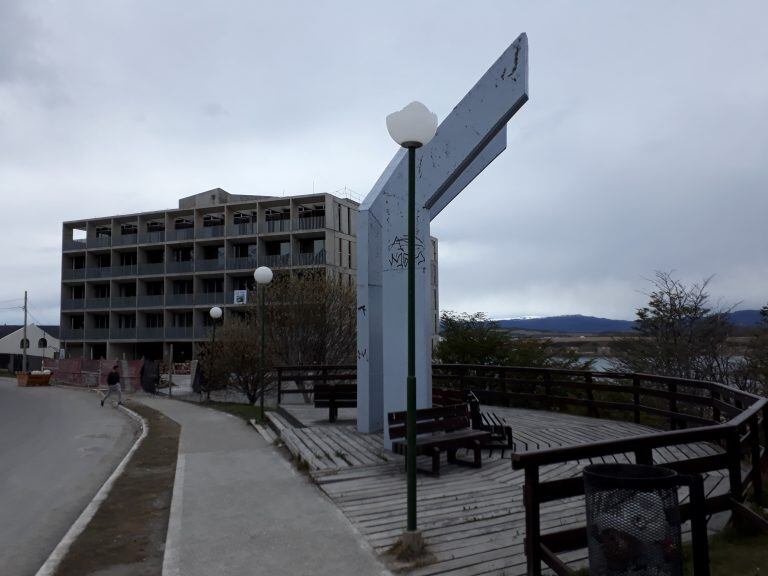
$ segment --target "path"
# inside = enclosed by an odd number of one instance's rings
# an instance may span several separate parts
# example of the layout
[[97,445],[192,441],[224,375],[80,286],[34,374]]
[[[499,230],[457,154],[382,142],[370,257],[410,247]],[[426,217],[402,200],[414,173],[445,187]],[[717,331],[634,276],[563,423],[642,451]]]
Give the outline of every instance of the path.
[[100,408],[96,395],[90,392],[53,387],[39,388],[18,388],[15,379],[0,378],[0,573],[18,576],[33,576],[123,457],[135,439],[136,428],[127,416],[109,407]]
[[267,574],[271,576],[290,575],[373,575],[386,573],[364,541],[335,506],[254,430],[238,418],[218,411],[164,398],[148,398],[140,400],[175,420],[182,426],[175,490],[168,535],[164,576],[189,576]]
[[[484,450],[482,469],[475,469],[443,464],[440,477],[417,476],[419,527],[433,556],[432,561],[409,572],[413,576],[510,576],[526,573],[526,560],[523,550],[525,514],[522,496],[523,471],[512,471],[509,451],[502,457],[497,449],[491,456]],[[328,424],[328,409],[318,409],[298,401],[281,405],[281,411],[269,413],[269,418],[289,449],[306,462],[319,487],[344,513],[375,550],[382,552],[394,545],[405,523],[406,489],[402,458],[382,449],[380,434],[360,434],[354,425],[354,409],[341,410],[337,424]],[[595,419],[560,413],[501,407],[485,407],[511,423],[517,452],[630,436],[648,432],[649,428],[631,423]],[[544,504],[540,510],[543,532],[584,525],[584,498],[578,497]],[[583,466],[592,462],[631,462],[625,455],[542,467],[542,481],[580,476]],[[711,445],[700,443],[653,451],[656,463],[712,454],[720,450]],[[727,471],[716,471],[705,476],[706,492],[724,493],[728,488]],[[562,555],[564,560],[578,563],[586,557],[586,549]],[[721,526],[724,516],[720,515],[708,525],[712,530]],[[424,458],[421,466],[429,468],[429,460]],[[681,496],[687,499],[687,491],[681,489]]]

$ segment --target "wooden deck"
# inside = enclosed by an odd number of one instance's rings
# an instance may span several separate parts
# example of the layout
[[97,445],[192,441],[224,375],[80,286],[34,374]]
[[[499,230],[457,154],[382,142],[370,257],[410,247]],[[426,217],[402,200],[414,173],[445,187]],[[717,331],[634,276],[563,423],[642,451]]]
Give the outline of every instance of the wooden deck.
[[[508,451],[502,459],[499,450],[490,455],[484,450],[482,469],[473,469],[447,464],[441,465],[441,477],[418,475],[418,522],[433,558],[430,563],[407,571],[414,576],[443,575],[447,576],[512,575],[525,573],[525,557],[523,549],[525,511],[522,498],[523,472],[512,470]],[[318,410],[297,400],[297,404],[283,404],[284,413],[270,413],[271,424],[291,452],[308,465],[310,474],[322,490],[340,509],[377,552],[384,554],[395,542],[405,527],[406,489],[402,458],[382,448],[382,434],[361,434],[355,429],[355,409],[341,409],[337,423],[328,424],[328,410]],[[512,408],[488,407],[512,426],[517,452],[591,442],[648,432],[650,428],[630,423],[594,419],[564,414]],[[584,524],[583,496],[542,506],[542,532]],[[710,444],[693,444],[675,448],[654,451],[654,461],[658,463],[682,457],[689,458],[715,453],[720,449]],[[591,460],[544,467],[541,476],[545,480],[577,476]],[[725,471],[708,475],[705,481],[706,493],[725,493],[729,487]],[[578,564],[586,558],[586,550],[563,556],[564,560]],[[594,462],[632,462],[629,457],[619,456]],[[681,499],[686,500],[687,494],[681,490]]]

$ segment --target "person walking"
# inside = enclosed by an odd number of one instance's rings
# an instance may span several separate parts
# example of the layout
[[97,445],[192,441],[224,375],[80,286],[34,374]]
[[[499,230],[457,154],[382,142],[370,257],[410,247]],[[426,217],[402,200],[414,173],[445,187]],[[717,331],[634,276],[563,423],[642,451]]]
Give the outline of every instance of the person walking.
[[116,394],[118,399],[117,405],[122,405],[122,395],[120,383],[120,377],[118,371],[118,364],[114,365],[107,378],[108,392],[101,401],[102,408],[105,402],[111,395]]

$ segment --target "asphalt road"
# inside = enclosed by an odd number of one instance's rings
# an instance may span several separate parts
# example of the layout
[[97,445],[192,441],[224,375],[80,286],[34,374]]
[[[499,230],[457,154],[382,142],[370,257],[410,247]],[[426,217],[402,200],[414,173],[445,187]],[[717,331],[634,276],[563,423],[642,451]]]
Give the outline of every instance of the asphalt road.
[[100,407],[97,396],[91,392],[53,388],[18,388],[14,379],[0,378],[0,573],[15,576],[33,576],[129,449],[138,433],[136,425],[123,413],[111,407]]

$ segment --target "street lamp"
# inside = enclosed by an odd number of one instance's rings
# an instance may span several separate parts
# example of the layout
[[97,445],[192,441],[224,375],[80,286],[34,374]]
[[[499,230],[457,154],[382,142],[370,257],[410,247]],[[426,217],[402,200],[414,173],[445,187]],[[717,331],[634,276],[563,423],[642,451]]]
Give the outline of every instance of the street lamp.
[[260,384],[261,388],[260,401],[260,414],[263,421],[264,415],[265,375],[265,296],[266,286],[273,280],[273,272],[269,267],[261,266],[254,271],[253,277],[257,284],[260,285],[260,322],[261,326],[260,351]]
[[407,410],[407,448],[406,457],[407,479],[407,531],[403,541],[413,548],[421,548],[421,537],[417,531],[416,512],[416,388],[415,365],[415,238],[416,234],[415,215],[415,155],[416,149],[428,143],[435,135],[437,128],[437,115],[431,112],[421,102],[412,102],[403,109],[387,116],[386,121],[388,132],[395,142],[408,150],[408,343]]
[[[223,313],[222,309],[217,306],[210,308],[209,314],[212,320],[212,340],[211,349],[208,354],[209,362],[212,362],[211,357],[216,352],[212,349],[215,347],[215,336],[217,321],[222,317]],[[210,384],[208,387],[208,399],[210,399]],[[202,396],[202,389],[201,394]]]

